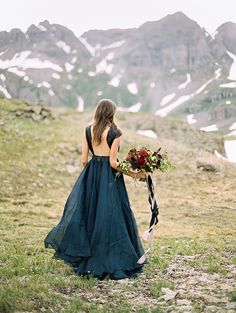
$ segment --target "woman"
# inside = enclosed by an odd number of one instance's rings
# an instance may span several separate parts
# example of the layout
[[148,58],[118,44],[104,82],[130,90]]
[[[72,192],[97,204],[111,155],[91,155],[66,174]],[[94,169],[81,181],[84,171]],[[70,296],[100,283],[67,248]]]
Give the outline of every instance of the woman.
[[[58,258],[73,266],[75,272],[80,275],[90,275],[102,279],[108,275],[112,279],[116,280],[125,278],[136,277],[138,272],[142,271],[143,264],[136,263],[144,252],[138,233],[136,222],[130,206],[122,172],[117,166],[117,155],[122,134],[114,122],[116,107],[114,102],[107,99],[99,100],[95,113],[93,124],[86,127],[82,139],[82,160],[84,168],[75,183],[65,205],[63,215],[60,222],[49,232],[44,241],[46,248],[50,247],[55,250],[54,258]],[[128,172],[127,175],[137,179],[146,176],[142,173]],[[88,161],[89,149],[92,153],[92,158]],[[114,177],[118,170],[122,174],[118,177]]]

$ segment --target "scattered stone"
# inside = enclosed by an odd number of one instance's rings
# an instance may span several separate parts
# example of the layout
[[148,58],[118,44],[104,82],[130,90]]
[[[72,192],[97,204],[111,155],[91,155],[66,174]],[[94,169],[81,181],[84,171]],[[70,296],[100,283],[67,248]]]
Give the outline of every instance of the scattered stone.
[[222,301],[214,296],[210,295],[205,294],[207,295],[204,295],[204,298],[207,302],[212,303],[217,303]]
[[202,170],[204,171],[213,172],[217,172],[218,170],[218,169],[215,164],[214,164],[209,160],[197,160],[197,168]]
[[33,105],[26,103],[25,102],[25,106],[20,108],[14,109],[10,112],[12,112],[17,116],[21,116],[23,117],[30,118],[34,121],[48,120],[55,119],[55,115],[53,114],[52,110],[45,106],[41,104]]
[[177,299],[177,302],[176,302],[178,306],[187,306],[191,305],[191,301],[186,299]]
[[227,308],[230,309],[236,309],[236,302],[230,302],[227,304]]
[[161,288],[161,291],[165,294],[161,297],[160,298],[165,300],[166,301],[173,299],[177,296],[178,292],[172,290],[168,288],[163,288],[165,287]]

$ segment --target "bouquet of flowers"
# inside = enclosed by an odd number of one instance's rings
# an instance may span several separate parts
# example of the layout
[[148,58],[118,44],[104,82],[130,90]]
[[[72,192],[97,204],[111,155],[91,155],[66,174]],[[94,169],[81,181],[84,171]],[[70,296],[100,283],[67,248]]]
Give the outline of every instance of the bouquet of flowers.
[[[134,171],[148,173],[152,173],[155,171],[154,170],[158,169],[163,172],[167,171],[169,169],[173,169],[174,165],[168,160],[167,151],[163,153],[160,152],[161,148],[160,148],[156,151],[152,151],[144,147],[143,147],[139,150],[133,148],[129,151],[127,157],[122,161],[118,163],[118,168],[122,169],[123,173],[127,173],[130,171]],[[120,174],[118,171],[117,175],[119,176]]]
[[[163,172],[167,171],[169,169],[173,169],[174,165],[168,160],[167,151],[163,153],[160,152],[161,148],[156,151],[152,151],[146,148],[147,147],[143,147],[139,150],[132,148],[129,152],[124,161],[118,162],[118,167],[125,173],[132,171],[148,173],[153,173],[157,169]],[[149,229],[144,232],[143,237],[144,240],[148,240],[148,248],[145,252],[139,259],[137,263],[141,264],[146,260],[146,255],[150,250],[154,236],[154,228],[158,221],[159,208],[158,206],[153,183],[152,178],[149,174],[145,179],[139,179],[142,181],[146,181],[147,185],[148,193],[148,200],[150,204],[151,208],[151,218],[149,226]],[[120,175],[120,172],[116,172],[116,177]]]

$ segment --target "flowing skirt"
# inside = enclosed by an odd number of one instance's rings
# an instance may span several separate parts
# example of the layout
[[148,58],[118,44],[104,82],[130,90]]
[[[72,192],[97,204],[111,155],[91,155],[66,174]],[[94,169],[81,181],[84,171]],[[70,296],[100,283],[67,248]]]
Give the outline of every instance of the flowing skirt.
[[53,248],[55,251],[53,258],[60,259],[74,267],[75,272],[80,275],[86,275],[90,274],[95,277],[102,279],[108,275],[112,279],[119,279],[132,277],[136,277],[138,273],[142,271],[143,264],[138,264],[137,262],[144,252],[139,235],[135,219],[131,209],[127,192],[122,174],[115,180],[115,171],[110,165],[108,156],[96,156],[94,155],[84,168],[75,183],[67,199],[61,219],[58,225],[52,228],[46,237],[44,243],[46,248]]

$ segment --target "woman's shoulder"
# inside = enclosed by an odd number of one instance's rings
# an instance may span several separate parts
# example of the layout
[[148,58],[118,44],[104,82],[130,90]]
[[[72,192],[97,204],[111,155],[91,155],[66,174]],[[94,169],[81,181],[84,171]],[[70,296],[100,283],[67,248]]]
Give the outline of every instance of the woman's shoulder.
[[92,126],[92,124],[88,124],[90,125],[86,125],[84,129],[86,133],[87,132],[90,131]]
[[122,134],[122,130],[116,125],[115,125],[111,127],[110,130],[113,138],[117,138],[121,136]]

